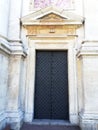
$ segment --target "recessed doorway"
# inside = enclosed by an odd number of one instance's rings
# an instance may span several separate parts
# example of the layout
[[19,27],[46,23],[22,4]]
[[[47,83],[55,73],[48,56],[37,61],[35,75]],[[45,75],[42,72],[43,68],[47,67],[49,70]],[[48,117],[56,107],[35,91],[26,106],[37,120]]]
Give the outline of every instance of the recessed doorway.
[[34,119],[46,119],[65,120],[69,120],[69,108],[68,91],[68,68],[67,55],[67,51],[36,51],[36,64],[35,81],[35,89],[34,106]]

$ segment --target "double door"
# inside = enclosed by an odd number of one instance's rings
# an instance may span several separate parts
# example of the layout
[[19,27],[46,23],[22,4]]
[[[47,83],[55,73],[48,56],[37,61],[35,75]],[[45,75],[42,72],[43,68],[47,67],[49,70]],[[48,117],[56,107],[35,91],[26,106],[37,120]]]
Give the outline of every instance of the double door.
[[67,57],[67,51],[37,51],[36,54],[36,67],[35,84],[35,91],[34,108],[34,118],[37,119],[53,119],[68,120],[69,116],[69,112],[68,95],[68,74]]

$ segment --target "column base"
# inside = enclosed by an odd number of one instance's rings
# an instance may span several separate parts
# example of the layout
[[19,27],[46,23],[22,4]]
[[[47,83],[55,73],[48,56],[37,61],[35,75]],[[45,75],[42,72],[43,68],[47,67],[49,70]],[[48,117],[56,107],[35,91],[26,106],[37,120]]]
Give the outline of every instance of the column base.
[[8,111],[7,114],[7,123],[11,125],[11,130],[20,130],[21,127],[23,122],[23,112],[22,111],[18,111],[12,112]]
[[75,124],[75,125],[79,124],[78,115],[76,114],[70,114],[70,120],[71,124]]
[[[81,130],[98,130],[98,115],[96,114],[80,114],[80,116],[79,117]],[[96,119],[95,117],[96,115]],[[94,118],[93,119],[93,117],[94,117]]]
[[1,129],[5,128],[6,124],[6,117],[5,113],[0,113],[0,130],[3,130]]
[[33,118],[33,113],[27,113],[29,112],[25,113],[25,117],[24,121],[26,122],[30,122],[28,123],[32,122]]

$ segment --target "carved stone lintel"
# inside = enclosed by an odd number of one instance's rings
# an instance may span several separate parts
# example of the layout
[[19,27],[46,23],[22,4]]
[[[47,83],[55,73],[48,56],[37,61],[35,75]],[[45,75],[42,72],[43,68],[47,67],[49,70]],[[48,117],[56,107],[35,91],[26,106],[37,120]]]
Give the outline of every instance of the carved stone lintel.
[[41,26],[29,26],[27,27],[28,33],[28,35],[34,35],[32,36],[41,35],[50,35],[50,33],[54,33],[56,35],[65,35],[63,34],[70,35],[75,35],[76,30],[75,27],[76,26],[69,26],[71,27],[67,26],[62,25],[64,26],[55,26],[51,25],[47,26],[43,26],[39,25]]
[[55,36],[60,35],[75,35],[76,33],[75,34],[76,30],[76,25],[72,24],[68,25],[64,23],[68,22],[68,18],[61,16],[55,13],[50,13],[48,14],[36,19],[35,22],[35,24],[33,25],[26,26],[26,27],[28,31],[28,35],[38,36],[39,35],[46,35],[44,36],[48,35],[47,36],[51,34],[51,36],[53,32]]

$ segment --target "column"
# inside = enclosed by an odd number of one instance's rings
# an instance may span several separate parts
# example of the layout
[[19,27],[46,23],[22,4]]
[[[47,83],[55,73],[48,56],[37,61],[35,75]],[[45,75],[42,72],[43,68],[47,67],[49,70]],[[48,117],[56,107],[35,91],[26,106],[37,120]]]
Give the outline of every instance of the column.
[[34,114],[34,90],[35,80],[34,82],[35,78],[35,42],[34,44],[33,40],[29,40],[29,52],[27,60],[27,71],[26,86],[26,92],[25,107],[25,121],[28,122],[32,122]]
[[98,117],[98,66],[98,43],[96,42],[85,42],[82,46],[82,48],[79,55],[80,56],[79,58],[81,63],[80,67],[77,68],[82,69],[77,71],[81,71],[81,76],[77,75],[80,77],[81,77],[81,82],[79,81],[77,81],[81,83],[82,84],[78,86],[80,87],[79,89],[80,93],[79,97],[79,101],[81,101],[81,103],[78,103],[81,105],[80,112],[80,124],[82,128],[82,130],[94,130],[98,129],[98,121],[97,123]]
[[17,130],[20,128],[23,118],[23,112],[21,111],[20,100],[21,89],[20,85],[21,81],[20,82],[21,76],[21,64],[22,66],[21,62],[22,58],[21,60],[22,56],[20,55],[13,55],[10,57],[9,70],[9,84],[7,94],[8,97],[7,102],[7,120],[9,124],[10,122],[12,129]]

